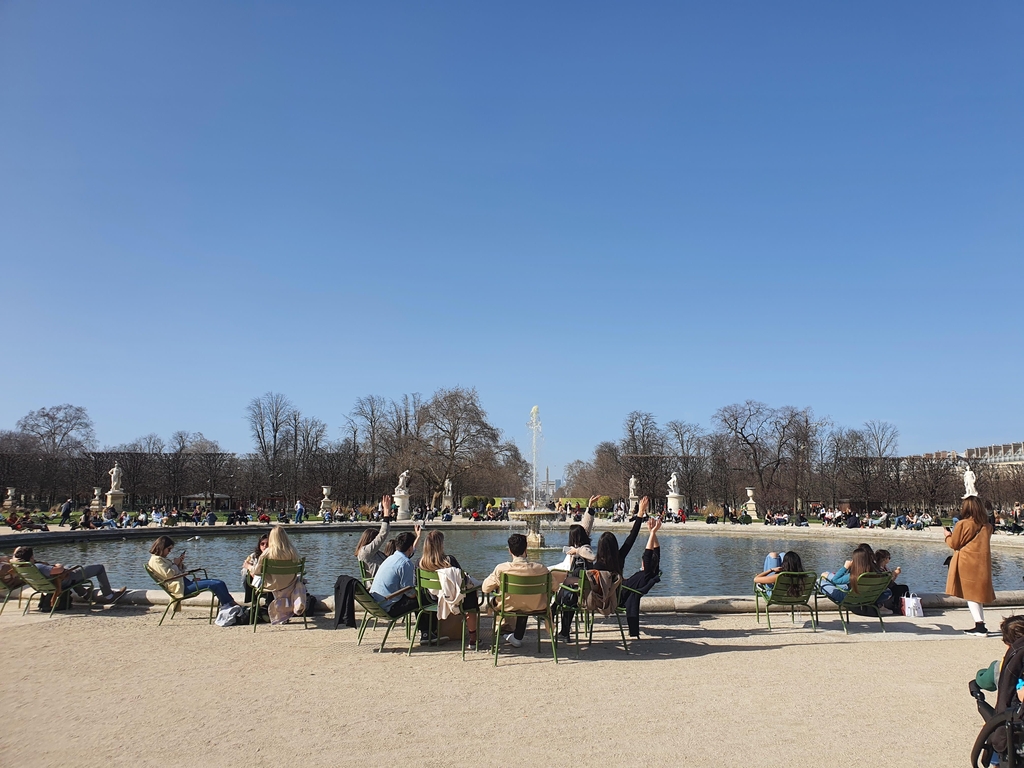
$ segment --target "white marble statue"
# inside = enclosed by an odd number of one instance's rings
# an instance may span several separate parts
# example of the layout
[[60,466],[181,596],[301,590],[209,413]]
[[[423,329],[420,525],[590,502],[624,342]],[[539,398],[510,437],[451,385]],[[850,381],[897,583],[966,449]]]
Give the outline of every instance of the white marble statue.
[[678,477],[676,472],[673,472],[668,482],[668,490],[670,495],[680,495]]
[[409,470],[404,470],[399,476],[397,485],[394,490],[394,496],[404,496],[408,495],[408,485],[407,487]]
[[975,473],[971,470],[969,465],[967,463],[963,477],[965,488],[965,493],[962,498],[966,499],[970,497],[976,497],[979,496],[975,487],[976,477]]
[[111,491],[120,491],[122,490],[121,486],[123,471],[119,466],[119,462],[115,461],[115,465],[108,473],[111,478]]
[[635,475],[630,477],[629,482],[629,497],[633,498],[637,497],[637,480]]
[[446,478],[444,482],[443,489],[444,487],[443,493],[445,497],[451,497],[453,494],[452,483],[450,478]]

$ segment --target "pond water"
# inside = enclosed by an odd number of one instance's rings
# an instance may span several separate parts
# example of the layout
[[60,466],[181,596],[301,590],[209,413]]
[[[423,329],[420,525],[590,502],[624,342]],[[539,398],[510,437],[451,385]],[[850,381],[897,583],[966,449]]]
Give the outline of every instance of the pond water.
[[[818,573],[839,568],[856,545],[847,540],[772,538],[661,533],[663,579],[653,594],[691,596],[752,594],[752,576],[761,571],[765,554],[770,550],[781,552],[792,548],[800,554],[806,568]],[[142,568],[148,557],[149,539],[76,543],[35,547],[37,560],[70,564],[105,563],[113,585],[141,589],[155,587]],[[288,530],[298,551],[307,559],[307,579],[313,594],[329,595],[338,574],[359,575],[354,554],[358,531]],[[170,531],[177,542],[176,553],[186,549],[186,566],[207,568],[210,577],[223,579],[232,590],[240,590],[240,566],[260,536],[255,532],[250,536],[204,536],[199,528],[199,541],[186,542],[185,530]],[[950,551],[939,543],[894,541],[887,547],[893,556],[889,567],[902,566],[901,581],[917,592],[943,592],[947,572],[942,563]],[[479,530],[445,530],[445,546],[472,576],[483,580],[497,563],[507,560],[507,530],[490,528]],[[996,591],[1024,589],[1024,552],[993,549],[993,577]],[[562,560],[561,546],[567,543],[567,530],[545,532],[550,548],[530,556],[550,566]],[[626,575],[638,570],[646,536],[643,530],[627,560]],[[625,534],[615,531],[621,544]]]

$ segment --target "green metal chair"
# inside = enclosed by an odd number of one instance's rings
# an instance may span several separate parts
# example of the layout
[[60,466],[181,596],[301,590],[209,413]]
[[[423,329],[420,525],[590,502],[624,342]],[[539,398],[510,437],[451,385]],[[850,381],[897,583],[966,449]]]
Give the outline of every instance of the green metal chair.
[[400,619],[404,619],[417,609],[412,608],[407,612],[396,617],[390,616],[373,597],[368,590],[360,581],[355,581],[354,586],[354,600],[364,611],[364,616],[359,629],[357,646],[361,644],[363,638],[370,619],[387,623],[387,627],[378,651],[382,653],[391,630]]
[[810,612],[812,624],[812,630],[816,632],[818,618],[816,574],[808,572],[780,572],[774,585],[754,584],[755,608],[759,624],[761,604],[763,600],[768,629],[771,630],[769,607],[774,606],[790,607],[791,619],[795,624],[795,607],[806,606]]
[[[292,575],[299,581],[303,580],[306,559],[302,558],[298,561],[263,559],[260,572],[260,584],[254,590],[252,605],[257,607],[264,591],[273,592],[265,587],[267,576]],[[258,623],[258,610],[250,610],[250,618],[255,634]],[[308,628],[308,610],[304,610],[302,617],[304,628]]]
[[[422,613],[437,615],[437,603],[431,599],[427,590],[440,591],[441,587],[439,578],[436,572],[417,568],[416,581],[416,591],[419,607],[416,616],[416,621],[411,625],[407,624],[407,633],[410,639],[410,654],[415,641],[415,633],[408,631],[410,626],[419,626],[419,618]],[[473,613],[477,614],[477,635],[474,647],[479,651],[480,624],[479,619],[480,613],[479,604],[469,609],[463,602],[462,616]],[[468,595],[477,591],[479,587],[470,587],[467,574],[463,573],[460,588],[463,594]],[[467,623],[463,619],[461,631],[461,649],[463,661],[465,659],[467,632]]]
[[157,626],[161,626],[169,611],[172,619],[183,601],[190,599],[205,593],[211,593],[209,624],[213,623],[216,602],[213,598],[212,590],[205,588],[199,589],[195,592],[182,597],[177,597],[168,589],[167,584],[180,578],[191,576],[201,573],[204,580],[208,578],[206,570],[199,568],[190,570],[180,575],[166,578],[162,580],[150,567],[148,563],[144,565],[147,574],[161,587],[168,597],[168,604]]
[[[575,574],[576,578],[576,586],[569,586],[563,581],[556,592],[556,600],[558,592],[564,590],[567,594],[576,594],[576,606],[574,614],[574,626],[570,628],[570,636],[575,629],[576,656],[579,657],[579,637],[580,631],[579,626],[581,615],[584,620],[584,631],[587,631],[586,621],[588,617],[587,613],[584,609],[584,592],[586,580],[586,572],[584,568],[576,572],[571,571],[567,574],[566,579]],[[555,606],[555,611],[560,610],[559,606]]]
[[[838,605],[839,613],[846,633],[849,634],[850,608],[872,609],[878,618],[883,632],[885,632],[884,622],[878,607],[877,602],[892,580],[892,574],[866,572],[859,575],[857,579],[857,591],[852,588],[845,593],[844,599]],[[845,618],[842,614],[846,612]]]
[[[554,662],[558,664],[557,643],[551,604],[552,592],[551,573],[528,576],[505,573],[501,574],[498,596],[494,613],[493,650],[495,663],[497,667],[501,638],[500,627],[505,618],[533,617],[537,618],[538,652],[541,652],[541,637],[542,619],[545,623],[548,631]],[[513,596],[521,597],[528,596],[542,596],[546,608],[536,611],[524,611],[511,609],[506,606],[506,598]]]
[[[0,615],[2,615],[4,609],[11,596],[16,590],[19,592],[18,597],[18,604],[20,608],[22,596],[22,589],[23,585],[21,584],[14,586],[9,586],[0,579],[0,589],[4,590],[5,594],[3,603],[0,607]],[[13,566],[10,570],[13,571]]]
[[[587,606],[587,597],[592,588],[588,578],[584,578],[581,582],[583,589],[581,601],[581,609],[584,613],[584,625],[587,630],[587,642],[588,646],[592,643],[593,629],[597,614]],[[612,574],[617,581],[614,585],[616,596],[615,610],[610,615],[615,615],[625,652],[629,653],[628,647],[622,623],[623,609],[620,613],[619,607],[622,585],[622,577]]]
[[[65,589],[64,584],[81,566],[66,567],[59,577],[46,577],[39,570],[35,563],[23,561],[12,560],[10,564],[15,571],[25,582],[25,588],[31,589],[32,593],[27,600],[23,615],[27,613],[31,603],[31,598],[37,594],[49,596],[51,604],[50,617],[55,611],[59,602],[59,596]],[[95,587],[92,580],[86,579],[67,586],[67,590],[86,585],[89,590],[88,605],[90,609],[94,603],[95,593]]]

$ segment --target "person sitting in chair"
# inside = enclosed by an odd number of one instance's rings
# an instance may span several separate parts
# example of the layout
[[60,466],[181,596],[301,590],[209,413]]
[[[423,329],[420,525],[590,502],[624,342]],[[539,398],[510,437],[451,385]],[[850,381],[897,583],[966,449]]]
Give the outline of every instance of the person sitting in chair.
[[[766,593],[771,594],[772,588],[777,581],[780,573],[803,573],[804,569],[800,556],[795,551],[784,552],[781,557],[773,551],[766,557],[764,565],[765,570],[761,573],[754,577],[754,583],[764,585]],[[790,588],[790,595],[795,597],[800,595],[804,586],[802,580],[793,583]]]
[[[485,595],[492,595],[500,589],[502,574],[508,573],[517,576],[535,576],[549,573],[549,569],[540,563],[526,560],[527,540],[526,535],[515,533],[508,537],[507,544],[512,560],[497,565],[492,573],[484,580],[481,589]],[[527,612],[542,611],[547,607],[544,595],[510,596],[505,598],[504,606],[506,610]],[[528,616],[517,617],[513,632],[505,637],[506,642],[517,648],[521,646],[527,628]],[[496,607],[496,601],[501,598],[491,596],[490,605],[492,609]]]
[[[393,539],[395,550],[378,568],[369,589],[370,594],[391,617],[399,617],[419,608],[418,600],[413,593],[415,586],[415,568],[411,559],[415,551],[416,536],[406,530]],[[427,633],[429,616],[425,614],[420,618],[423,634]],[[429,636],[421,639],[430,640]]]
[[647,520],[649,538],[641,559],[641,570],[635,573],[623,582],[624,588],[629,586],[630,590],[622,590],[620,597],[620,607],[625,608],[629,635],[635,639],[639,638],[639,613],[641,594],[646,594],[660,579],[660,545],[656,534],[662,525],[662,521],[656,517]]
[[177,598],[187,597],[201,589],[209,588],[217,598],[221,608],[236,605],[225,583],[217,579],[201,579],[195,580],[185,575],[187,571],[184,566],[185,551],[172,561],[169,556],[176,543],[169,536],[163,535],[156,540],[150,550],[151,555],[148,565],[170,594]]
[[54,579],[66,573],[69,575],[61,579],[61,587],[73,589],[80,597],[88,598],[88,590],[82,582],[94,578],[100,583],[100,596],[96,602],[112,603],[121,598],[126,592],[126,586],[116,591],[112,590],[105,568],[102,564],[86,566],[74,569],[66,569],[61,563],[49,564],[34,560],[34,549],[29,546],[18,546],[13,553],[13,562],[33,563],[44,577]]

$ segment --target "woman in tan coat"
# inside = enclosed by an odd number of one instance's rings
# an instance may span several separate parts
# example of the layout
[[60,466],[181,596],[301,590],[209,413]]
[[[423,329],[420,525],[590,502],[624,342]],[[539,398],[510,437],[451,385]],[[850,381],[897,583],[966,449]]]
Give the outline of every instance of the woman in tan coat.
[[966,600],[975,622],[974,629],[965,630],[966,634],[974,636],[987,636],[988,632],[984,622],[984,604],[995,600],[993,587],[990,542],[993,529],[983,503],[977,496],[971,496],[963,500],[960,519],[953,530],[946,529],[945,542],[954,552],[950,561],[946,589],[946,593]]

